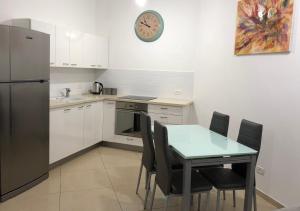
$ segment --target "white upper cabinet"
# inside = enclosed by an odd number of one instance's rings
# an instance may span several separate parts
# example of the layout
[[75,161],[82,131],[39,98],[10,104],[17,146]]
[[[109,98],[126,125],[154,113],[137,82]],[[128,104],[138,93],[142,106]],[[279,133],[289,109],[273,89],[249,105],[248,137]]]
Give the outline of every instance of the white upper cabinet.
[[103,37],[97,37],[97,68],[100,69],[107,69],[108,67],[108,42],[107,38]]
[[108,60],[108,39],[104,37],[85,33],[73,30],[68,27],[57,26],[39,21],[34,20],[30,19],[14,19],[7,22],[11,25],[26,28],[46,33],[50,35],[50,66],[55,67],[73,67],[93,69],[107,69],[109,61]]
[[83,33],[78,31],[72,31],[70,34],[70,66],[73,67],[82,67],[83,65]]
[[31,23],[31,28],[34,30],[46,33],[50,35],[50,66],[55,66],[56,62],[55,50],[56,46],[56,39],[55,33],[56,35],[56,30],[55,25],[50,24],[41,22],[40,21],[32,20]]
[[97,57],[97,38],[95,35],[89,34],[85,34],[84,37],[84,42],[83,40],[84,46],[83,54],[84,62],[84,67],[89,68],[97,68],[97,62],[98,64]]
[[69,67],[70,65],[70,31],[66,28],[57,26],[56,29],[56,66],[61,67]]

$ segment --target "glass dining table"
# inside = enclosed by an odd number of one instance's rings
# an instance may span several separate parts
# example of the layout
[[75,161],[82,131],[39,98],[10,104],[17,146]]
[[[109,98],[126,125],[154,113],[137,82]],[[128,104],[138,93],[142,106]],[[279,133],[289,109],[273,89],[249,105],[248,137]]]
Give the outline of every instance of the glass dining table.
[[246,185],[244,205],[244,211],[252,211],[253,190],[254,186],[255,170],[257,151],[250,148],[228,138],[218,134],[210,130],[199,125],[167,125],[168,133],[168,138],[169,144],[172,148],[176,157],[183,163],[183,192],[182,211],[190,211],[191,202],[191,172],[193,167],[217,165],[223,164],[246,163],[247,167]]

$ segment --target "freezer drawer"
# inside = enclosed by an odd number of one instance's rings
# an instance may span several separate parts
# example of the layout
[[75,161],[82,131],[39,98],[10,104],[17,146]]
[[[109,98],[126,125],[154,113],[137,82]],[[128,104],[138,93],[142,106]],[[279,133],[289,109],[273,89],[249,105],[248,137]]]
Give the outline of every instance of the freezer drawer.
[[50,68],[50,39],[49,35],[39,32],[33,31],[26,29],[15,27],[11,27],[10,30],[11,64],[11,81],[22,81],[49,80]]
[[[6,97],[9,96],[10,100],[4,102],[10,102],[10,106],[5,104],[1,106],[0,113],[10,113],[10,120],[6,123],[1,115],[1,122],[7,125],[1,130],[1,136],[10,137],[1,142],[1,195],[2,195],[19,188],[39,178],[48,172],[49,158],[49,83],[36,83],[20,83],[4,85],[1,86],[1,95]],[[8,117],[4,117],[4,118],[9,119]]]
[[10,80],[10,72],[9,55],[9,27],[7,26],[1,26],[0,24],[0,82],[6,82]]

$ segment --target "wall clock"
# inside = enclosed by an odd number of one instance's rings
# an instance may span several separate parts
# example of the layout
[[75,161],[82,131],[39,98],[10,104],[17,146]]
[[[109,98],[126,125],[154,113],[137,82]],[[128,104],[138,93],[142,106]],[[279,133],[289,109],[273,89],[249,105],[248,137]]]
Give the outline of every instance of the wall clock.
[[139,15],[139,16],[136,21],[135,26],[135,30],[137,37],[141,40],[145,42],[153,42],[160,38],[164,30],[164,22],[162,16],[157,12],[152,10],[148,10]]

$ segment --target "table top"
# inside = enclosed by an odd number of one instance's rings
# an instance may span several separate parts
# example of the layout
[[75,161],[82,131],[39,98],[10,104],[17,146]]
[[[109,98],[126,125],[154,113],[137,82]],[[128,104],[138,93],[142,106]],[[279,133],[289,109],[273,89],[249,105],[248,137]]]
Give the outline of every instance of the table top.
[[169,145],[171,145],[176,152],[180,154],[183,158],[188,159],[206,158],[217,157],[231,156],[252,155],[258,152],[250,148],[228,138],[221,135],[199,125],[167,125],[168,133],[168,137]]

